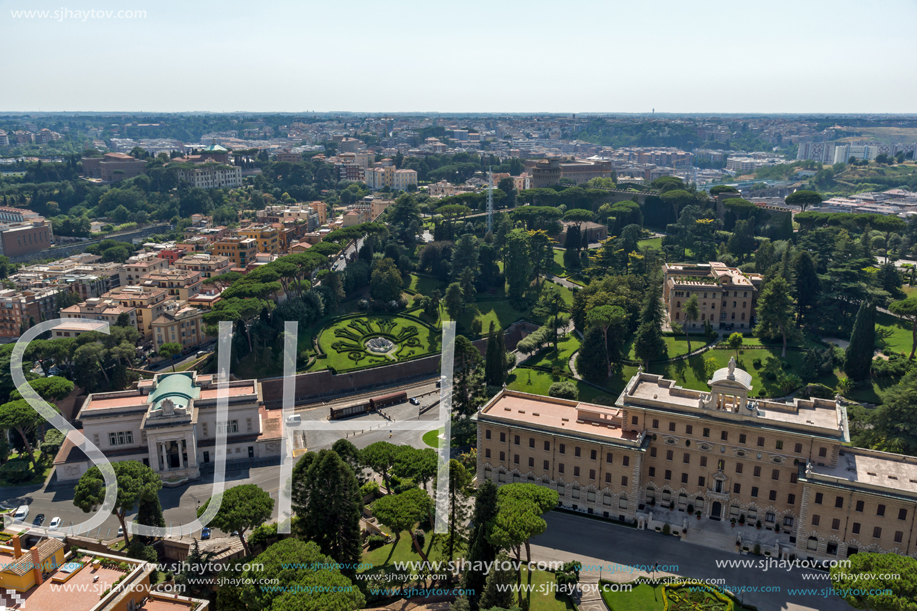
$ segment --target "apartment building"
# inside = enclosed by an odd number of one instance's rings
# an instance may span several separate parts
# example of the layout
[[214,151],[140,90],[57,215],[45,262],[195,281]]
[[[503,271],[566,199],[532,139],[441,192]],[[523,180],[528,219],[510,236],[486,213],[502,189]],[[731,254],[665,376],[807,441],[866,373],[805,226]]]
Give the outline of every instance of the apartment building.
[[258,251],[256,240],[249,238],[236,236],[224,238],[212,244],[212,252],[219,256],[225,256],[232,262],[234,267],[239,268],[245,268],[254,258]]
[[[714,373],[707,392],[681,388],[673,381],[638,370],[611,407],[503,390],[476,415],[478,434],[478,478],[498,483],[529,482],[557,489],[563,507],[646,526],[652,520],[704,529],[704,519],[748,522],[750,529],[733,531],[744,540],[758,543],[773,556],[833,559],[864,551],[917,555],[917,458],[849,447],[850,440],[846,408],[838,401],[814,398],[786,403],[751,399],[752,377],[732,363]],[[689,521],[688,506],[702,518]]]
[[124,263],[120,273],[120,286],[127,286],[139,284],[144,276],[156,272],[169,269],[169,263],[167,259],[159,258],[155,253],[143,253],[145,254],[132,256]]
[[571,157],[560,159],[544,159],[537,161],[526,162],[526,173],[531,176],[531,187],[536,188],[549,187],[558,184],[561,178],[567,178],[578,184],[583,184],[593,178],[601,177],[606,178],[611,177],[613,169],[611,161],[589,160],[575,159]]
[[247,239],[254,240],[258,253],[279,254],[280,252],[279,229],[269,224],[259,224],[257,225],[251,225],[237,231],[237,235]]
[[178,180],[189,184],[193,187],[206,189],[215,188],[236,188],[242,186],[242,167],[219,164],[213,161],[208,161],[200,164],[182,164],[177,171]]
[[202,278],[206,279],[226,273],[231,269],[231,261],[229,257],[204,253],[193,253],[185,256],[175,261],[174,268],[181,270],[187,270],[199,272]]
[[668,318],[684,326],[685,322],[683,308],[692,295],[698,298],[701,319],[688,322],[688,329],[702,329],[707,321],[716,329],[750,330],[754,323],[754,308],[763,279],[761,275],[751,273],[747,274],[736,268],[731,268],[720,262],[710,262],[706,264],[676,263],[667,263],[663,265],[664,277],[663,296]]
[[122,305],[114,299],[90,298],[83,302],[60,310],[60,318],[67,319],[87,318],[106,322],[113,326],[122,314],[127,314],[132,325],[137,326],[136,308]]
[[0,337],[11,338],[19,337],[23,321],[22,314],[22,306],[20,296],[18,291],[9,289],[5,290],[0,290]]
[[173,301],[168,304],[164,312],[151,323],[154,346],[157,354],[164,343],[179,343],[185,351],[193,349],[205,341],[203,317],[203,310],[188,305],[186,301],[178,302]]
[[392,165],[384,165],[378,164],[374,167],[364,171],[364,181],[369,189],[378,190],[388,187],[392,190],[407,190],[410,185],[417,186],[417,171],[408,169],[397,169]]
[[202,283],[202,277],[200,272],[192,270],[176,269],[166,269],[144,275],[141,279],[142,286],[155,286],[167,290],[170,299],[176,299],[182,301],[186,301],[199,293]]
[[146,341],[152,339],[152,321],[162,315],[168,302],[168,293],[166,289],[153,286],[138,286],[134,285],[121,287],[103,295],[103,299],[110,299],[119,303],[123,306],[135,309],[137,327]]

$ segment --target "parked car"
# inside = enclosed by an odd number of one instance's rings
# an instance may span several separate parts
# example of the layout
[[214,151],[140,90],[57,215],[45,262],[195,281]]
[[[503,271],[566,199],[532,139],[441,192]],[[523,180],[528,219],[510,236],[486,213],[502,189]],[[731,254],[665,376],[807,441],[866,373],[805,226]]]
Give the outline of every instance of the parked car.
[[415,398],[417,397],[413,397],[409,399],[409,403],[410,403],[413,405],[419,405],[420,403],[419,399]]
[[61,522],[61,518],[59,517],[54,517],[51,521],[49,527],[50,530],[57,530],[60,526]]
[[45,520],[45,514],[38,514],[35,518],[32,524],[36,527],[41,527],[43,524]]
[[119,537],[123,537],[124,533],[123,532],[123,527],[120,527],[120,525],[117,532],[117,536]]
[[208,527],[204,527],[201,532],[201,539],[203,540],[207,540],[211,538],[211,529]]
[[29,511],[29,505],[24,505],[19,507],[16,511],[13,518],[17,521],[24,521],[28,517]]

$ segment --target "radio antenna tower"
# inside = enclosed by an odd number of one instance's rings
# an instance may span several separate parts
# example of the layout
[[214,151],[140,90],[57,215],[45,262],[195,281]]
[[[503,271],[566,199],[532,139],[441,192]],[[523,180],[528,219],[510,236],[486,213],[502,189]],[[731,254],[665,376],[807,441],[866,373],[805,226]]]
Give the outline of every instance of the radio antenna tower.
[[488,174],[488,179],[489,181],[487,197],[487,219],[486,228],[487,232],[492,232],[493,203],[493,188],[494,190],[492,170],[489,167]]

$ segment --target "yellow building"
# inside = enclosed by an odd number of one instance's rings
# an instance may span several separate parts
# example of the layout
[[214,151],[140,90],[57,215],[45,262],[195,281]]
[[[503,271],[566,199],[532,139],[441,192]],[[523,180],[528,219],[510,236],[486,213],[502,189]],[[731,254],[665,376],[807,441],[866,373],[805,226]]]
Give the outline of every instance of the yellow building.
[[163,314],[152,322],[152,332],[155,349],[158,353],[163,343],[177,343],[182,346],[183,350],[190,350],[201,344],[206,339],[203,330],[204,324],[202,319],[204,311],[183,303],[170,302],[171,307],[166,310]]
[[754,307],[758,297],[758,291],[763,279],[759,274],[747,274],[736,268],[731,268],[720,262],[710,262],[705,264],[669,263],[663,265],[664,278],[663,297],[669,319],[685,326],[683,309],[691,296],[697,296],[701,318],[688,323],[690,329],[701,329],[708,321],[714,329],[750,330],[754,321]]
[[236,268],[244,268],[253,261],[258,251],[257,242],[253,239],[239,236],[223,238],[213,244],[213,254],[228,257]]
[[250,239],[255,240],[258,253],[277,254],[281,252],[279,233],[278,229],[269,224],[253,225],[237,231],[237,235]]
[[119,303],[122,307],[135,309],[137,327],[145,339],[150,339],[152,335],[151,326],[152,321],[159,317],[165,311],[168,298],[168,293],[167,289],[151,286],[125,286],[103,294],[102,299],[110,299]]

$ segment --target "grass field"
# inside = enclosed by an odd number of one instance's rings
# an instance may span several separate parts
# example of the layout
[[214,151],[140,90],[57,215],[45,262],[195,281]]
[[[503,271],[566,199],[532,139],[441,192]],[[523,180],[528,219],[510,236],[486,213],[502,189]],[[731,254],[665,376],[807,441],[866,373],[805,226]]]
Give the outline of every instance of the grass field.
[[[332,367],[339,371],[361,366],[391,363],[400,360],[438,351],[438,335],[428,327],[411,318],[398,316],[370,315],[364,317],[343,319],[322,330],[318,342],[321,349],[328,357],[318,360],[312,370]],[[360,350],[367,339],[379,335],[386,335],[399,346],[393,358]],[[407,333],[412,326],[417,333],[402,341],[396,340],[401,333]],[[353,327],[354,320],[369,321],[371,327]],[[395,322],[394,326],[384,330],[379,324],[388,321]],[[361,355],[358,360],[351,357],[355,354]],[[346,350],[351,346],[355,350]],[[349,334],[346,338],[341,333]]]
[[630,592],[602,591],[602,597],[608,608],[614,611],[661,611],[665,608],[661,586],[655,587],[645,584],[635,585]]
[[435,278],[428,276],[422,276],[415,274],[410,274],[410,283],[407,288],[416,291],[422,295],[429,296],[434,289],[439,289],[441,296],[444,295],[445,291],[446,285]]
[[434,448],[439,448],[439,441],[440,429],[435,429],[426,433],[422,437],[423,442],[428,446]]
[[[664,338],[667,348],[669,358],[671,358],[689,353],[688,347],[688,343],[685,336],[670,336],[666,335]],[[691,334],[691,340],[690,347],[692,351],[701,348],[707,343],[701,332],[695,334]],[[638,360],[634,353],[633,340],[632,339],[624,345],[624,350],[626,351],[628,360]]]
[[555,354],[552,347],[543,352],[539,358],[526,363],[529,366],[538,366],[551,368],[560,367],[569,373],[569,361],[572,356],[580,347],[580,341],[576,335],[572,333],[558,341],[558,354]]
[[[410,535],[407,531],[403,531],[395,543],[383,546],[374,550],[364,550],[362,562],[372,564],[373,568],[389,565],[395,562],[409,562],[422,560],[413,547]],[[433,540],[432,533],[428,531],[426,538],[424,550],[430,560],[433,560]]]
[[878,312],[876,316],[876,323],[877,333],[883,331],[891,334],[884,339],[886,344],[885,353],[892,352],[904,353],[909,356],[913,343],[911,327],[906,322],[884,313]]
[[662,237],[655,237],[648,239],[639,241],[637,244],[638,248],[643,248],[647,247],[652,248],[658,250],[662,250]]
[[560,611],[575,610],[576,608],[568,596],[559,593],[538,593],[542,589],[547,592],[551,586],[546,585],[556,583],[556,579],[554,574],[546,571],[522,569],[522,584],[533,585],[534,594],[530,592],[524,595],[530,611]]
[[526,318],[530,316],[530,310],[519,311],[515,309],[506,300],[484,300],[469,305],[466,309],[465,313],[459,316],[458,321],[465,329],[470,329],[472,321],[476,318],[480,318],[482,322],[482,332],[486,334],[492,320],[495,324],[495,328],[504,329],[521,318]]
[[549,271],[552,274],[563,277],[566,276],[566,271],[564,265],[563,257],[565,252],[564,250],[554,249],[553,252],[553,263]]
[[573,290],[565,286],[563,286],[554,282],[545,280],[544,285],[547,286],[551,286],[557,288],[560,292],[563,298],[565,303],[568,310],[572,307],[573,301]]
[[550,373],[538,370],[523,368],[516,368],[510,375],[507,381],[507,388],[523,392],[548,396],[550,386],[555,382],[566,380],[573,382],[577,386],[579,393],[579,400],[587,402],[593,402],[600,397],[610,396],[612,392],[605,392],[586,383],[562,376],[554,376]]

